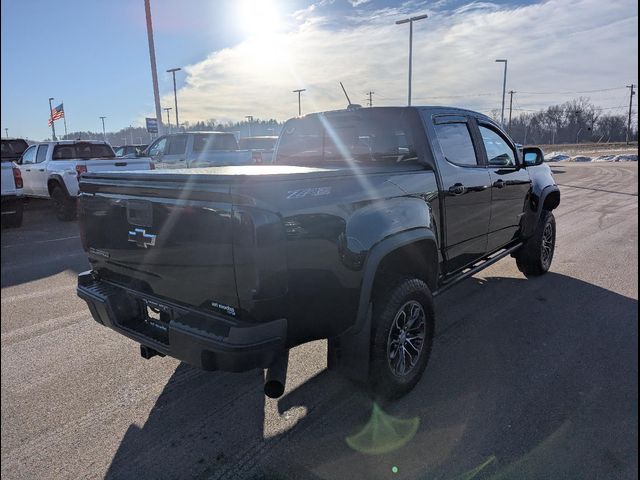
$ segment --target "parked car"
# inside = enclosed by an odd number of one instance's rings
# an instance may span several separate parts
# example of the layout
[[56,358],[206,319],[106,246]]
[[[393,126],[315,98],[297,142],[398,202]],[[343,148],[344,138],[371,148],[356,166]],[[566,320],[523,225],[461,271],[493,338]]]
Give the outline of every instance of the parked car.
[[7,139],[1,139],[1,211],[2,225],[9,227],[17,227],[21,226],[23,217],[23,183],[20,170],[15,162],[19,159],[22,154],[28,147],[28,143],[22,139]]
[[396,398],[410,391],[418,382],[430,357],[435,321],[433,297],[510,254],[526,277],[547,273],[554,255],[556,226],[553,211],[560,203],[560,192],[539,148],[523,148],[522,155],[506,132],[487,116],[467,110],[441,107],[381,107],[313,114],[287,121],[274,152],[274,165],[195,169],[186,174],[167,171],[87,174],[81,178],[80,221],[83,243],[93,269],[78,276],[78,295],[86,301],[96,321],[140,343],[142,356],[169,355],[207,370],[241,371],[267,367],[265,394],[276,397],[284,391],[289,348],[317,339],[329,339],[328,366],[370,386],[381,397]]
[[141,156],[142,152],[149,146],[146,144],[139,144],[135,145],[129,145],[119,146],[113,147],[116,157],[132,157]]
[[76,200],[78,193],[78,180],[81,174],[88,172],[123,170],[129,171],[138,170],[149,170],[152,166],[149,158],[137,158],[117,159],[109,143],[98,141],[57,141],[32,145],[25,150],[19,161],[19,166],[24,184],[24,194],[29,197],[46,198],[52,198],[57,217],[61,220],[73,220],[76,215]]
[[191,168],[209,166],[253,164],[253,160],[250,150],[238,150],[238,143],[234,134],[226,132],[188,132],[161,136],[147,148],[143,155],[150,157],[158,169],[183,168]]
[[278,138],[277,136],[253,136],[249,137],[243,137],[238,140],[239,148],[242,150],[250,150],[252,153],[252,157],[255,164],[266,164],[271,163],[273,155],[274,148]]

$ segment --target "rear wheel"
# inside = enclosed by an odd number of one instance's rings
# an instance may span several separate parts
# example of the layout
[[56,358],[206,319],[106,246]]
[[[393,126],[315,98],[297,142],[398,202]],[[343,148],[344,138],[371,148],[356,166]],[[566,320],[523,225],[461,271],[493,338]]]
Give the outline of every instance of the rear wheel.
[[420,379],[426,367],[430,354],[434,329],[434,313],[432,296],[426,284],[422,280],[405,278],[397,281],[387,293],[374,300],[373,318],[371,344],[370,384],[376,394],[384,399],[393,399],[401,397],[413,389]]
[[519,270],[527,276],[538,276],[547,272],[551,265],[555,251],[556,235],[556,224],[554,214],[550,211],[543,211],[534,235],[528,239],[521,249],[515,255],[516,260]]
[[55,185],[51,192],[51,198],[53,202],[57,218],[62,221],[73,221],[76,217],[76,205],[74,200],[68,196],[61,186]]

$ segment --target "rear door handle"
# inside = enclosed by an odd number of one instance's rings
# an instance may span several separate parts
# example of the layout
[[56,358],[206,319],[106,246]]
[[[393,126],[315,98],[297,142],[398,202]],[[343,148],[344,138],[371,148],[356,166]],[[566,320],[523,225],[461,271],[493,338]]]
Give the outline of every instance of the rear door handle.
[[46,170],[44,169],[40,169],[37,171],[43,172]]
[[465,193],[466,189],[463,184],[459,183],[456,183],[456,184],[450,187],[449,189],[449,193],[453,195],[461,195]]
[[501,179],[494,182],[493,186],[496,188],[501,189],[505,187],[506,185],[506,183]]
[[30,169],[25,169],[26,172],[30,172],[32,170]]

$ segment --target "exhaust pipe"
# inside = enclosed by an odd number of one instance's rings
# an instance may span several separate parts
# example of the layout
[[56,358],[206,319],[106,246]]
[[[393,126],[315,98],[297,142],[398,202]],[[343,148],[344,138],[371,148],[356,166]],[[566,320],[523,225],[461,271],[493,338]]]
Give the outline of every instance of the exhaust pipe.
[[267,369],[264,386],[264,394],[270,398],[279,398],[284,393],[286,381],[287,367],[288,369],[289,350],[286,350],[278,356],[270,367]]

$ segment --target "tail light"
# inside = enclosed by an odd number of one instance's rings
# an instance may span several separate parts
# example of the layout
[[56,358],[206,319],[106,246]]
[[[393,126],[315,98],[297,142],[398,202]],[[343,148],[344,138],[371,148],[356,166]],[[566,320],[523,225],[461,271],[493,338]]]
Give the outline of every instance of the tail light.
[[156,168],[155,164],[152,160],[150,163],[149,169],[151,170],[155,170]]
[[87,171],[87,167],[84,165],[76,165],[75,170],[76,170],[78,181],[80,178],[81,174],[86,173]]
[[252,160],[254,164],[262,164],[262,153],[260,152],[252,152]]
[[19,168],[15,167],[12,168],[13,172],[13,176],[16,189],[17,188],[23,188],[23,180],[21,176],[21,172]]

